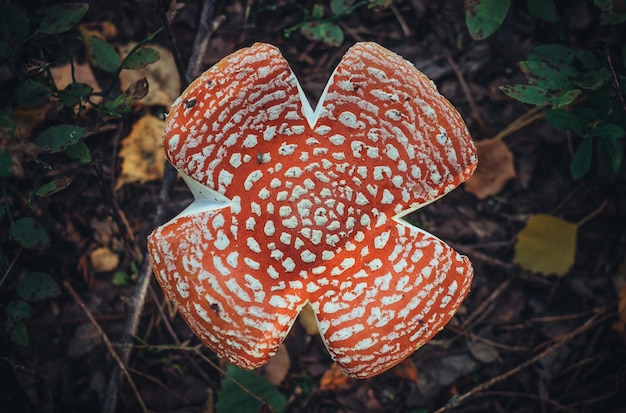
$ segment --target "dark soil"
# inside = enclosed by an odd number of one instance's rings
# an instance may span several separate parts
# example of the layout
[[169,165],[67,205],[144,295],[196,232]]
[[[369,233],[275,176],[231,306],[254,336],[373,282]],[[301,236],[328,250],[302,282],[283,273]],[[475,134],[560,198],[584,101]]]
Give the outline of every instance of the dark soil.
[[[413,214],[411,219],[470,257],[476,271],[471,293],[450,325],[409,359],[409,363],[368,380],[336,380],[320,389],[320,381],[332,364],[319,337],[307,335],[302,325],[296,324],[286,342],[291,367],[278,388],[287,397],[289,412],[406,412],[439,411],[480,412],[626,412],[626,337],[618,333],[618,295],[626,275],[626,177],[595,167],[585,179],[574,182],[568,173],[572,153],[566,134],[539,120],[504,138],[513,155],[517,175],[498,193],[481,201],[461,187],[443,199]],[[8,220],[3,216],[4,272],[16,258],[9,281],[0,288],[0,302],[4,305],[16,300],[13,285],[21,272],[39,270],[51,273],[63,291],[57,298],[32,304],[32,316],[25,321],[30,341],[26,347],[13,344],[8,333],[0,333],[0,412],[73,412],[100,411],[109,390],[107,386],[115,362],[97,329],[66,287],[70,284],[112,343],[120,341],[135,284],[115,286],[112,272],[94,273],[88,254],[105,243],[117,251],[121,260],[116,270],[128,271],[137,251],[142,253],[156,213],[161,183],[129,184],[114,192],[112,188],[121,169],[118,154],[120,138],[127,135],[134,121],[149,111],[160,117],[167,108],[138,106],[128,117],[108,121],[86,141],[94,158],[91,164],[66,163],[64,173],[75,177],[71,186],[49,198],[38,198],[31,210],[23,188],[30,184],[27,177],[6,182],[5,202],[10,202],[14,216],[35,215],[51,234],[51,247],[43,251],[22,251],[8,240]],[[485,41],[473,41],[466,31],[463,1],[396,0],[393,8],[361,8],[339,21],[346,37],[341,47],[333,47],[304,37],[298,30],[285,38],[283,30],[303,20],[303,10],[310,10],[315,1],[236,1],[215,1],[214,17],[221,23],[210,40],[202,68],[207,68],[231,52],[261,40],[279,46],[312,101],[319,96],[332,70],[348,47],[358,40],[375,41],[409,59],[435,82],[441,92],[458,108],[476,142],[493,136],[531,108],[504,96],[498,86],[525,81],[516,64],[534,45],[561,41],[564,35],[574,47],[587,48],[598,34],[598,18],[590,1],[579,1],[560,33],[528,15],[525,1],[515,1],[503,26]],[[133,350],[128,369],[148,410],[160,412],[212,412],[223,374],[206,362],[205,358],[224,366],[207,348],[203,358],[193,351],[157,351],[145,347]],[[602,211],[579,229],[576,262],[564,277],[529,273],[512,263],[516,236],[530,215],[545,212],[576,223],[604,203]],[[200,343],[172,308],[153,279],[140,320],[134,344],[195,346]],[[140,41],[161,26],[161,17],[153,1],[91,2],[86,21],[110,21],[119,29],[114,42]],[[184,62],[191,56],[202,1],[188,1],[171,26]],[[176,185],[171,202],[165,208],[169,219],[192,200],[182,181]],[[141,411],[137,398],[125,379],[119,389],[118,411]],[[163,32],[154,41],[168,48],[172,48]]]

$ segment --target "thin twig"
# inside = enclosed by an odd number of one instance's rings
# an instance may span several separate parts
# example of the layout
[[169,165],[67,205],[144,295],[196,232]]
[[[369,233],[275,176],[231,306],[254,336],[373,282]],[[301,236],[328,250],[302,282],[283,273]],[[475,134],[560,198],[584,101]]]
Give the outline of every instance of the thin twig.
[[540,106],[536,106],[528,111],[512,122],[492,138],[492,140],[500,140],[519,130],[535,121],[544,117],[545,113],[544,107]]
[[[141,313],[143,310],[146,295],[152,274],[149,256],[145,253],[144,255],[134,292],[129,301],[129,312],[120,341],[122,343],[130,343],[138,328]],[[157,207],[157,213],[154,221],[156,226],[164,222],[165,207],[168,203],[172,189],[176,181],[177,174],[173,166],[168,164],[165,169],[164,178],[159,198],[159,203]],[[114,367],[110,378],[104,405],[102,411],[104,413],[112,413],[116,410],[118,392],[120,381],[120,371],[119,367]],[[125,366],[130,358],[130,348],[122,348],[120,351],[120,358]]]
[[143,412],[149,412],[137,388],[124,363],[123,363],[108,337],[96,320],[91,312],[67,280],[63,284],[73,298],[81,308],[91,323],[96,329],[103,340],[110,354],[116,362],[117,366],[121,370],[128,381],[140,405]]
[[[132,342],[132,337],[136,335],[141,314],[143,310],[152,272],[149,254],[145,252],[133,295],[130,298],[129,314],[120,339],[120,344],[127,344]],[[176,182],[177,172],[173,166],[166,162],[164,176],[154,221],[155,226],[161,225],[165,220],[166,211],[165,206],[169,204],[173,188]],[[121,376],[119,366],[114,366],[109,382],[102,413],[112,413],[116,410]],[[181,57],[164,11],[161,14],[165,30],[171,45],[181,80],[182,90],[188,85],[189,81],[183,68]],[[202,60],[209,44],[197,35],[196,39],[201,43],[195,43],[193,50],[198,59]],[[119,357],[124,367],[129,362],[131,347],[121,347]],[[213,5],[212,1],[205,0],[204,7],[212,9]],[[201,15],[205,16],[208,12],[204,10]],[[157,0],[157,6],[162,3]],[[193,72],[194,77],[198,74]]]
[[449,51],[444,48],[445,55],[448,62],[455,74],[470,106],[473,115],[483,129],[485,128],[485,123],[475,102],[471,91],[460,70],[454,61]]
[[479,394],[484,391],[514,375],[545,357],[549,354],[556,350],[576,336],[585,332],[594,326],[599,321],[603,321],[607,312],[607,308],[601,308],[596,314],[575,330],[562,336],[555,344],[530,359],[506,372],[487,381],[475,387],[469,391],[453,399],[444,406],[433,413],[442,413],[458,405],[468,399]]
[[211,25],[213,17],[213,0],[204,0],[194,44],[194,48],[185,73],[187,84],[198,75],[201,70],[202,62],[204,56],[211,37]]

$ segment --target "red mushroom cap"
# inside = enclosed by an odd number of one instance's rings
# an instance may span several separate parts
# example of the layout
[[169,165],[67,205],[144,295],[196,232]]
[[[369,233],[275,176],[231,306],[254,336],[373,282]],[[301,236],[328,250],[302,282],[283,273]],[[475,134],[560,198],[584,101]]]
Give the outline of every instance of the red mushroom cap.
[[224,58],[190,85],[173,106],[167,119],[164,142],[167,159],[180,171],[197,199],[188,209],[150,234],[149,247],[156,277],[169,298],[179,303],[180,312],[196,335],[220,356],[242,368],[255,368],[265,363],[285,338],[303,305],[310,303],[318,319],[320,333],[331,356],[348,375],[359,378],[371,377],[397,364],[435,335],[452,317],[468,293],[473,273],[469,260],[432,235],[402,220],[402,216],[441,197],[471,176],[477,162],[474,146],[463,120],[451,104],[439,94],[430,80],[403,58],[374,43],[357,43],[346,53],[332,75],[315,111],[311,108],[287,62],[276,47],[258,43]]

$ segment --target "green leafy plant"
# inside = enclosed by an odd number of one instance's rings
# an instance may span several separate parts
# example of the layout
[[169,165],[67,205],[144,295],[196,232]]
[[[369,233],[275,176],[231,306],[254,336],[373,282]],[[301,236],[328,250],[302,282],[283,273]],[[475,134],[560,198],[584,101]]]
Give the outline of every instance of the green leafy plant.
[[364,0],[360,1],[350,0],[330,0],[326,7],[322,4],[318,3],[314,5],[311,11],[305,11],[305,17],[303,22],[286,29],[285,35],[290,36],[294,31],[299,30],[306,37],[313,40],[321,41],[331,46],[340,46],[344,40],[344,33],[337,21],[346,16],[352,13],[359,8],[366,6],[371,8],[385,5],[391,1],[387,0]]
[[[160,32],[155,32],[140,42],[124,57],[108,42],[94,35],[80,43],[76,28],[89,9],[88,3],[74,3],[53,5],[34,16],[16,2],[4,1],[0,3],[0,67],[13,77],[15,85],[0,102],[0,216],[8,225],[1,242],[0,258],[6,263],[8,256],[13,256],[13,262],[5,267],[0,279],[0,286],[13,286],[12,303],[2,306],[6,317],[5,329],[15,344],[28,345],[28,336],[24,322],[31,314],[30,303],[55,297],[61,292],[53,277],[48,273],[29,270],[27,263],[15,265],[23,251],[40,251],[49,248],[52,239],[41,221],[45,211],[37,206],[38,199],[48,198],[70,186],[76,178],[67,173],[69,162],[91,163],[92,157],[85,140],[106,120],[120,117],[130,112],[134,103],[146,96],[149,84],[145,78],[138,80],[121,93],[116,91],[119,75],[124,70],[137,70],[157,61],[160,57],[157,50],[146,45]],[[74,52],[82,45],[92,67],[99,69],[107,82],[101,92],[96,92],[89,84],[77,82],[74,75]],[[38,132],[18,135],[20,125],[16,114],[38,110],[47,111],[49,116]],[[72,73],[72,82],[66,87],[58,88],[52,75],[52,69],[69,63]],[[19,207],[19,216],[14,216],[6,188],[21,192],[17,198],[26,201]],[[125,282],[133,281],[130,275]]]
[[[571,160],[570,173],[573,179],[579,179],[587,175],[593,165],[594,153],[599,152],[602,163],[615,173],[619,173],[622,167],[624,154],[623,140],[626,128],[626,107],[623,96],[626,91],[626,39],[626,15],[624,7],[618,8],[617,3],[611,0],[594,0],[593,5],[600,14],[603,32],[598,41],[588,50],[580,50],[565,44],[541,44],[530,50],[526,60],[518,63],[521,70],[526,76],[529,83],[502,86],[501,90],[510,97],[524,103],[548,107],[544,118],[556,129],[567,131],[578,143]],[[494,33],[502,23],[507,13],[511,1],[489,0],[466,0],[466,19],[470,34],[475,40],[483,39]],[[553,1],[528,0],[527,5],[529,13],[539,19],[549,23],[556,23],[559,17],[557,7]]]
[[270,411],[283,412],[286,407],[286,401],[283,395],[269,382],[261,376],[254,372],[241,369],[228,364],[226,371],[227,375],[222,381],[221,388],[217,396],[218,400],[215,408],[218,413],[223,413],[235,411],[243,413],[252,413],[261,411],[264,403],[266,404],[265,408],[270,408]]

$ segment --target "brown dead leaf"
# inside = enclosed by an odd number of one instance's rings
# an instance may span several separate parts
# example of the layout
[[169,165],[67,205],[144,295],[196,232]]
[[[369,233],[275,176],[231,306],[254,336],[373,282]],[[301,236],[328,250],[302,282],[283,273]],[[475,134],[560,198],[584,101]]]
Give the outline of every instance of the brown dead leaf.
[[290,367],[290,358],[287,349],[284,344],[282,344],[275,355],[271,357],[269,361],[263,366],[259,370],[262,376],[266,378],[271,383],[276,386],[280,385],[286,376]]
[[119,259],[118,255],[109,249],[110,248],[102,247],[94,250],[90,252],[89,257],[95,273],[104,272],[108,272],[112,271],[116,269],[119,263]]
[[298,318],[298,322],[303,326],[305,330],[308,335],[318,335],[319,333],[317,320],[312,308],[308,303],[302,309],[300,313]]
[[476,142],[477,154],[479,161],[477,168],[474,174],[465,184],[465,190],[473,194],[480,199],[484,199],[489,196],[499,193],[507,182],[516,176],[513,160],[513,155],[504,142],[499,139],[489,139]]
[[162,145],[162,137],[164,126],[164,121],[151,115],[147,115],[139,119],[134,125],[129,135],[122,140],[122,148],[119,154],[123,159],[121,173],[116,184],[115,189],[121,188],[124,184],[137,182],[142,183],[149,181],[161,179],[163,175],[164,167],[164,153]]
[[417,369],[413,360],[409,357],[394,367],[391,372],[395,377],[415,382],[416,384],[418,381],[418,373]]
[[337,391],[346,390],[352,386],[353,380],[343,373],[339,367],[334,363],[333,363],[331,367],[324,373],[320,381],[320,390],[325,391]]
[[23,107],[14,109],[13,114],[13,119],[15,126],[15,138],[26,138],[32,136],[33,130],[46,119],[46,114],[50,111],[54,109],[54,105],[50,101],[38,107],[32,108]]
[[[160,59],[154,63],[150,64],[144,68],[137,70],[123,70],[120,74],[120,85],[122,90],[126,90],[129,86],[138,80],[145,77],[150,85],[148,94],[142,101],[143,105],[150,106],[160,105],[169,108],[174,101],[180,94],[180,80],[174,59],[172,53],[166,48],[156,45],[148,45],[149,47],[157,50],[160,55]],[[119,47],[119,51],[123,59],[136,45],[136,43],[130,43]]]

